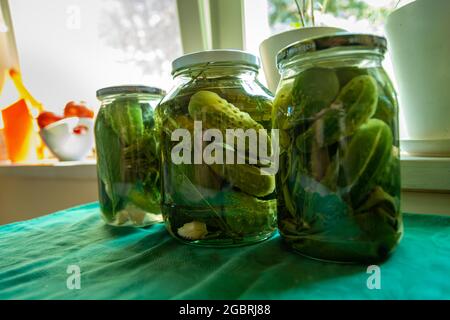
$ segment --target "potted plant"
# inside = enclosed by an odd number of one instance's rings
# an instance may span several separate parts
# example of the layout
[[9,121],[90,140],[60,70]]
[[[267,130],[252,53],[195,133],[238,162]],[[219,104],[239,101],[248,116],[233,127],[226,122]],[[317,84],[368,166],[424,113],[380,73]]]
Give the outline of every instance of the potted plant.
[[[260,54],[268,87],[273,93],[276,91],[280,77],[276,65],[276,55],[278,51],[292,43],[313,37],[337,33],[345,30],[339,28],[324,26],[316,26],[315,23],[314,11],[316,2],[313,0],[293,0],[297,10],[299,23],[296,26],[297,28],[276,34],[264,40],[260,46]],[[322,6],[322,10],[326,11],[326,6]]]
[[393,68],[399,91],[400,108],[405,122],[406,136],[402,143],[403,150],[416,155],[440,155],[445,156],[450,154],[450,92],[449,88],[450,78],[450,39],[447,34],[450,29],[450,20],[448,16],[450,9],[450,0],[417,0],[400,7],[388,16],[385,28],[391,53]]

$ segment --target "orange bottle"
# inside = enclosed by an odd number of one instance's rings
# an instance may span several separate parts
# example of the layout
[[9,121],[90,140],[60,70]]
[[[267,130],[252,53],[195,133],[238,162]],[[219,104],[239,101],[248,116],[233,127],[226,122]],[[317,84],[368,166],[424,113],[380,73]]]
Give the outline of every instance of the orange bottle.
[[30,113],[27,104],[23,98],[10,106],[2,110],[2,115],[4,126],[4,135],[9,159],[13,162],[20,162],[37,160],[37,156],[36,149],[37,145],[36,132],[34,128],[34,121]]
[[[45,152],[45,145],[38,133],[37,123],[30,113],[32,108],[39,113],[44,110],[43,105],[32,96],[23,83],[22,78],[20,72],[13,68],[8,70],[9,77],[11,78],[19,94],[20,98],[24,100],[24,103],[27,107],[28,113],[31,118],[33,129],[34,127],[34,133],[25,132],[26,136],[30,135],[34,137],[29,138],[31,142],[29,146],[30,150],[28,154],[25,159],[14,160],[10,155],[10,160],[13,162],[40,160],[44,158]],[[29,122],[25,123],[19,124],[15,127],[19,128],[21,125],[24,130],[26,128],[28,131]],[[22,109],[23,115],[22,120],[29,119]],[[5,140],[8,141],[11,137],[7,135],[5,131]],[[28,143],[28,140],[24,140],[24,143]],[[27,147],[24,144],[23,148]],[[17,149],[21,147],[16,146]],[[12,138],[13,140],[16,138]],[[6,129],[6,123],[5,126]]]

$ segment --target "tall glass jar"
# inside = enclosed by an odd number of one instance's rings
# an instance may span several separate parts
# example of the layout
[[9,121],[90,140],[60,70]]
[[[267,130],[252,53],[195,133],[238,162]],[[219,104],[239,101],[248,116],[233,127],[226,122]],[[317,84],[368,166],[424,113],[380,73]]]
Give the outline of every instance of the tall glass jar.
[[[260,143],[249,138],[239,149],[239,137],[236,141],[227,138],[227,132],[236,133],[235,128],[247,132],[261,132],[267,138],[270,133],[272,101],[272,97],[267,89],[262,86],[257,79],[259,64],[258,58],[251,54],[235,50],[213,50],[185,55],[173,61],[173,74],[176,85],[163,100],[157,109],[162,124],[161,139],[162,163],[162,210],[167,229],[176,238],[186,243],[211,246],[229,246],[240,245],[263,240],[271,236],[276,229],[276,217],[275,178],[274,174],[262,174],[262,160],[250,153],[252,147]],[[230,157],[225,159],[229,151]]]
[[138,86],[117,86],[97,90],[97,97],[101,102],[101,106],[95,122],[95,132],[99,194],[99,199],[102,216],[108,224],[116,226],[131,226],[142,227],[162,221],[160,206],[160,179],[159,164],[160,166],[158,131],[159,123],[154,111],[157,104],[165,94],[163,90],[154,87]]
[[400,208],[400,173],[397,99],[392,84],[382,66],[386,45],[385,39],[377,36],[344,33],[337,35],[311,39],[295,43],[280,51],[277,56],[278,67],[282,77],[274,103],[274,118],[273,127],[279,129],[280,141],[280,167],[277,176],[278,212],[278,224],[281,235],[292,248],[302,254],[319,259],[341,262],[366,262],[383,260],[392,252],[402,235],[402,218]]

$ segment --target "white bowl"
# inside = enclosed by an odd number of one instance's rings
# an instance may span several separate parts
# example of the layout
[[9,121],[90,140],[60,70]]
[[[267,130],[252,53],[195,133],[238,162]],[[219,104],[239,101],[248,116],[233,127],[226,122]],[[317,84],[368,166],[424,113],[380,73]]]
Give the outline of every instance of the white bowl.
[[[89,118],[68,117],[53,123],[40,130],[40,135],[43,140],[52,153],[61,161],[76,161],[84,159],[92,149],[94,145],[94,119]],[[75,133],[73,130],[79,126],[83,126],[85,130],[79,134]]]

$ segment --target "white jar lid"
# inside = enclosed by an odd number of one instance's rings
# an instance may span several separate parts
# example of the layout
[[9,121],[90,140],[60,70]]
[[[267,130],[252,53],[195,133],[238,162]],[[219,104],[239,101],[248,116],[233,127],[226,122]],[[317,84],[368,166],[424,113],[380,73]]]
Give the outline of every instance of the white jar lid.
[[211,50],[192,53],[184,55],[176,59],[172,63],[172,74],[180,69],[199,64],[213,63],[220,62],[227,62],[240,63],[250,65],[259,68],[260,66],[260,62],[258,57],[250,53],[243,51],[239,50],[225,49],[220,49],[216,50]]
[[116,86],[107,87],[97,90],[96,94],[97,98],[101,99],[106,96],[112,95],[133,94],[147,94],[163,96],[166,95],[166,92],[160,88],[141,85],[122,85]]

